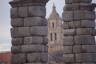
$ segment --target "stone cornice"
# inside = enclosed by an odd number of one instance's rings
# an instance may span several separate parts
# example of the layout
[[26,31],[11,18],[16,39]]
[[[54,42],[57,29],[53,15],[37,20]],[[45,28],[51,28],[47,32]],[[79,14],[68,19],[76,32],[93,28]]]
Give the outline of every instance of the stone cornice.
[[45,6],[46,4],[49,0],[20,0],[18,1],[13,1],[9,2],[12,7],[13,7],[26,6],[32,6],[30,5],[35,6],[39,6],[37,5],[41,6]]

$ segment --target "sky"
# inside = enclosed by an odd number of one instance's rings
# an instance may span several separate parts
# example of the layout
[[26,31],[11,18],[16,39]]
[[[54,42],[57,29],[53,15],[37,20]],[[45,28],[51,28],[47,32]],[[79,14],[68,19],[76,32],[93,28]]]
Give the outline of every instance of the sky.
[[[9,4],[8,5],[9,1],[12,1],[10,0],[0,0],[0,52],[3,51],[9,51],[11,46],[11,42],[10,29],[11,28],[10,21],[10,8],[11,8]],[[46,7],[47,11],[46,9],[47,13],[46,17],[48,18],[52,10],[53,2],[56,7],[56,9],[60,16],[62,16],[63,9],[64,5],[64,0],[51,0],[47,3]],[[96,0],[93,0],[94,3]]]

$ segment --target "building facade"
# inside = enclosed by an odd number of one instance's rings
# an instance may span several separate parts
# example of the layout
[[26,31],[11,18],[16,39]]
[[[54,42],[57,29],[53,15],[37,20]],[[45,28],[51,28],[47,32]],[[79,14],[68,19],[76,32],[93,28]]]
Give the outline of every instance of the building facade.
[[58,13],[57,14],[56,8],[57,7],[53,6],[53,9],[51,14],[48,19],[48,48],[49,46],[48,51],[50,53],[52,53],[63,50],[63,33],[62,24],[62,20]]

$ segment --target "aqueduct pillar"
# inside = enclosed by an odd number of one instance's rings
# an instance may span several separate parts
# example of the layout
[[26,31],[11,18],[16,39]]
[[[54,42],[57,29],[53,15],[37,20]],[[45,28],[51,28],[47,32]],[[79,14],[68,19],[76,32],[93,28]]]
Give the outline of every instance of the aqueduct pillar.
[[95,27],[95,17],[94,4],[91,3],[92,0],[65,0],[66,5],[65,3],[65,5],[63,15],[64,25],[63,29],[64,27],[64,56],[63,54],[64,58],[63,59],[65,64],[96,64],[96,45],[95,41],[94,32],[93,34]]
[[11,23],[12,27],[11,31],[12,41],[12,46],[11,50],[12,54],[12,64],[47,64],[48,59],[47,46],[47,38],[46,38],[48,30],[47,32],[47,20],[45,18],[46,14],[46,10],[45,6],[48,0],[14,0],[10,2],[11,6],[12,6],[11,11]]

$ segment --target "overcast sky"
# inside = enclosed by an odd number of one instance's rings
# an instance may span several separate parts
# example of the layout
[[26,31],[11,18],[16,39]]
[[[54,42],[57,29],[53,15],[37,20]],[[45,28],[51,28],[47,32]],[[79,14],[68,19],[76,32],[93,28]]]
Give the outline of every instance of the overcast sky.
[[[0,51],[3,51],[10,50],[11,45],[11,41],[10,30],[10,26],[11,28],[10,23],[10,5],[7,3],[11,0],[0,0]],[[57,12],[60,14],[61,17],[62,15],[64,4],[64,0],[50,0],[47,4],[46,9],[47,7],[47,18],[49,16],[52,10],[53,2],[55,4]],[[96,0],[93,0],[94,3]]]

